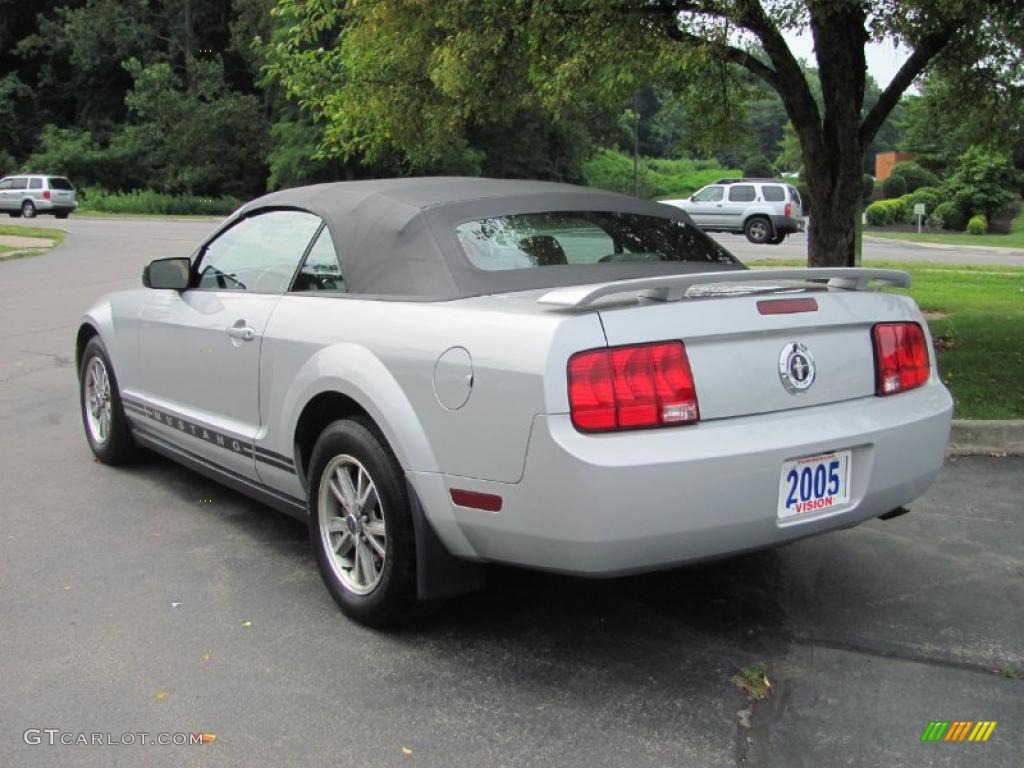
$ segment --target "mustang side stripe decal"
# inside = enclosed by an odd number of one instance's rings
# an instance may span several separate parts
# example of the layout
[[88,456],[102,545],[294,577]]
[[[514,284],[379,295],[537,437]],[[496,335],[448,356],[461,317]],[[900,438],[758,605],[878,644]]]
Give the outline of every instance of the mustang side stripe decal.
[[286,464],[289,466],[293,466],[293,460],[289,457],[257,446],[253,449],[256,453],[275,460],[278,462]]
[[122,405],[128,410],[186,434],[213,444],[219,447],[247,457],[251,457],[260,462],[286,472],[295,473],[293,462],[290,458],[259,447],[254,448],[245,438],[221,432],[207,425],[195,422],[164,410],[158,409],[139,399],[122,396]]

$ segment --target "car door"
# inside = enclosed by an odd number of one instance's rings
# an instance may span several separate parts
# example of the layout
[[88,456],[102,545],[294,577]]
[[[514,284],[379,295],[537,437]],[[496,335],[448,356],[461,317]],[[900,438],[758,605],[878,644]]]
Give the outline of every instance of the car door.
[[277,209],[246,215],[202,247],[193,266],[192,287],[184,291],[154,290],[143,310],[140,326],[140,397],[153,426],[161,436],[191,453],[249,479],[257,479],[253,455],[254,440],[260,426],[259,391],[259,367],[263,334],[270,316],[291,281],[322,220],[306,211]]
[[742,230],[744,221],[744,214],[756,197],[756,190],[753,184],[735,184],[729,186],[726,198],[722,208],[722,217],[724,228],[738,231]]
[[28,177],[12,177],[9,191],[5,191],[6,206],[7,210],[17,211],[21,209],[21,204],[27,195],[28,181]]
[[686,204],[685,209],[697,225],[703,228],[712,229],[721,226],[723,202],[725,188],[720,185],[711,185],[700,190],[691,197],[690,202]]

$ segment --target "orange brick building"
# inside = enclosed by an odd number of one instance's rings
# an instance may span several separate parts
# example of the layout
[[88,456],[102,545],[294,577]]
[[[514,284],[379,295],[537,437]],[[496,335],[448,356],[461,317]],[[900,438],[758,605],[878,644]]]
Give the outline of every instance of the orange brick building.
[[893,151],[888,151],[875,154],[875,177],[877,181],[884,181],[891,173],[893,167],[896,163],[910,160],[914,157],[913,153]]

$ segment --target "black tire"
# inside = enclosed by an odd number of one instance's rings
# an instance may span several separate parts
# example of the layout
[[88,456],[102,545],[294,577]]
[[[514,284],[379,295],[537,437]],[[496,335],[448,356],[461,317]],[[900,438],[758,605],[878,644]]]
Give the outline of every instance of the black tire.
[[773,245],[779,245],[783,243],[787,235],[783,233],[776,232],[769,240],[768,242]]
[[56,219],[67,219],[69,215],[69,211],[61,211],[63,212],[58,212],[54,214]]
[[[362,624],[376,628],[392,626],[408,621],[419,613],[417,600],[415,539],[408,495],[402,470],[383,437],[371,422],[357,418],[336,421],[327,426],[317,440],[310,459],[308,499],[310,537],[321,576],[332,597],[347,616]],[[373,511],[381,516],[386,530],[384,553],[377,584],[367,594],[359,594],[343,582],[341,574],[352,577],[355,569],[346,572],[332,550],[331,534],[324,532],[321,511],[321,489],[332,463],[345,456],[356,460],[368,475],[376,490],[379,504]],[[329,488],[325,493],[324,505],[331,504]],[[323,518],[329,517],[332,511],[323,509]]]
[[25,200],[21,206],[21,213],[22,217],[29,219],[35,218],[37,212],[34,203],[30,200]]
[[769,242],[773,234],[773,229],[770,220],[762,216],[753,216],[744,223],[744,233],[750,242],[756,244],[765,244]]
[[[99,337],[95,335],[86,345],[82,355],[79,376],[80,405],[83,425],[90,448],[98,460],[109,465],[120,465],[130,462],[138,456],[139,450],[132,436],[130,426],[124,412],[114,371],[104,346]],[[101,361],[109,379],[109,427],[104,440],[98,439],[91,428],[86,399],[89,370],[94,358]]]

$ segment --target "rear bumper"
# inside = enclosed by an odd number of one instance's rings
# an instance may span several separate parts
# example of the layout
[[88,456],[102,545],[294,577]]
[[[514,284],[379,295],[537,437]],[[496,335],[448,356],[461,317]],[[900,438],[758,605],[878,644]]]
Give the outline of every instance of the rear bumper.
[[55,212],[72,211],[77,208],[77,202],[73,201],[68,202],[39,199],[37,200],[32,200],[38,212]]
[[[684,563],[764,547],[852,525],[876,517],[916,498],[928,487],[942,466],[950,427],[952,399],[942,384],[935,381],[918,390],[887,398],[874,397],[792,411],[701,423],[695,426],[610,435],[582,435],[573,428],[567,415],[536,416],[521,482],[512,484],[425,473],[409,473],[431,520],[454,555],[584,575],[609,576],[670,567]],[[782,462],[796,457],[846,449],[852,450],[851,501],[838,509],[780,522],[776,515]],[[502,496],[502,511],[493,513],[453,506],[446,491],[453,486]]]
[[772,215],[771,220],[776,233],[787,234],[804,231],[804,223],[803,219],[799,219],[792,217],[781,215]]

